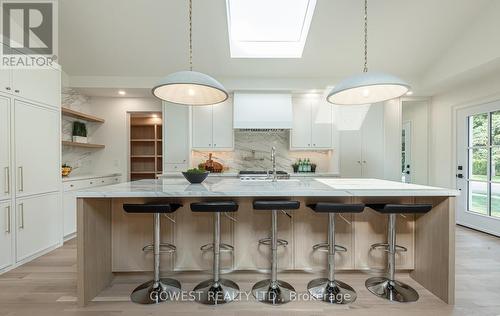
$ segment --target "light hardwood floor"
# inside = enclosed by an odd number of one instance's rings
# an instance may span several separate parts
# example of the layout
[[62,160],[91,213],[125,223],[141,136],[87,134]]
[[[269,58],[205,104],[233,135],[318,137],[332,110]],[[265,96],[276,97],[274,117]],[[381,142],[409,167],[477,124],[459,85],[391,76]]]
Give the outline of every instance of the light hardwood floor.
[[[338,278],[352,285],[358,291],[358,299],[354,304],[347,306],[333,306],[317,301],[299,301],[276,307],[269,306],[255,302],[252,298],[223,306],[213,307],[204,306],[193,302],[170,302],[154,306],[143,306],[128,302],[128,295],[133,287],[145,280],[146,276],[129,274],[116,277],[111,288],[106,290],[86,308],[79,308],[76,304],[76,243],[73,239],[62,247],[42,257],[0,276],[0,316],[28,315],[33,316],[56,315],[183,315],[218,315],[253,316],[258,312],[259,316],[272,315],[370,315],[430,315],[500,315],[500,239],[457,226],[456,245],[456,306],[448,306],[416,283],[406,274],[399,274],[399,279],[410,284],[416,288],[421,297],[418,302],[410,304],[391,303],[373,296],[364,288],[364,281],[368,275],[359,273],[339,273]],[[306,283],[316,275],[304,273],[281,273],[279,277],[292,283],[301,294],[305,292]],[[234,273],[226,276],[237,282],[243,290],[249,291],[253,283],[267,276],[253,273]],[[194,273],[183,273],[176,276],[187,290],[192,289],[196,283],[208,277],[208,274]]]

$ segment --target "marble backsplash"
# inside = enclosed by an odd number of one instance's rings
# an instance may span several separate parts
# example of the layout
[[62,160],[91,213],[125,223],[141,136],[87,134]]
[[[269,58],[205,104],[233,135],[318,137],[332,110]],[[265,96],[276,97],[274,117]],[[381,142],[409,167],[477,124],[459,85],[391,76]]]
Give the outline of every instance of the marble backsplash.
[[[72,175],[75,175],[91,173],[93,165],[92,155],[94,152],[93,150],[80,147],[63,146],[62,151],[62,163],[68,164],[69,166],[73,167]],[[75,110],[85,112],[89,102],[89,98],[70,88],[63,88],[62,93],[62,106]],[[63,116],[62,121],[62,140],[71,141],[72,137],[72,126],[75,119]],[[94,126],[91,124],[87,124],[88,135],[91,137]]]
[[[234,151],[222,152],[212,151],[213,159],[223,164],[227,172],[236,172],[242,170],[267,170],[271,169],[271,147],[275,145],[277,155],[276,157],[277,169],[289,172],[293,172],[292,164],[300,159],[309,158],[311,162],[317,165],[316,172],[330,172],[330,168],[332,151],[289,151],[289,139],[290,135],[289,131],[244,131],[236,130],[234,135],[235,141],[235,146]],[[207,160],[210,152],[200,151],[192,151],[192,164],[195,166]]]

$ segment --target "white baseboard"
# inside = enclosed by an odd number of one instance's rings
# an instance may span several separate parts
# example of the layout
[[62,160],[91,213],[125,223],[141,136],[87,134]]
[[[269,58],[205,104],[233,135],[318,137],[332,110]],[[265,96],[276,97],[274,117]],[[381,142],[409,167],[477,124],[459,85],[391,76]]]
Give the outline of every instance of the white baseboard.
[[60,242],[56,244],[38,252],[18,262],[13,263],[12,265],[0,270],[0,274],[6,273],[7,272],[33,260],[50,252],[62,246],[63,244],[64,243]]

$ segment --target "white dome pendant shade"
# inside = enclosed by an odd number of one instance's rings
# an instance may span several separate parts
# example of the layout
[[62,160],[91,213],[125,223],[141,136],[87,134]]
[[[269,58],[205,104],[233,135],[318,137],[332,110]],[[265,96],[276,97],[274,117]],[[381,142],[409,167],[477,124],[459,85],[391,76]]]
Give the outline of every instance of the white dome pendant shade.
[[375,103],[389,100],[401,97],[410,90],[409,84],[397,77],[389,74],[374,72],[368,72],[368,1],[364,0],[364,68],[363,73],[346,78],[335,86],[329,93],[326,100],[330,103],[341,105],[358,105]]
[[390,74],[370,72],[365,72],[360,74],[350,77],[342,81],[333,88],[328,95],[326,100],[330,103],[340,105],[357,105],[381,102],[384,101],[400,97],[407,93],[411,86],[399,78]]
[[210,76],[203,73],[193,71],[192,54],[193,49],[192,44],[192,0],[189,0],[189,70],[172,73],[163,78],[152,90],[153,95],[162,100],[173,103],[183,105],[193,105],[195,106],[208,105],[220,103],[228,99],[228,94],[222,84]]
[[170,74],[163,78],[152,90],[153,95],[165,101],[177,104],[198,106],[203,105],[217,104],[227,100],[228,94],[223,85],[213,78],[203,73],[187,70],[189,71],[181,71]]

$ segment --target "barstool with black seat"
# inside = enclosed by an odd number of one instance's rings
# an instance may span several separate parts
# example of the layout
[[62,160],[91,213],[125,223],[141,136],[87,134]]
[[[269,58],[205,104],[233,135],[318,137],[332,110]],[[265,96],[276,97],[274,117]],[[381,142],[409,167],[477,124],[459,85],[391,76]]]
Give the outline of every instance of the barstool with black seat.
[[180,282],[174,279],[160,277],[160,253],[173,253],[176,249],[174,245],[160,242],[160,214],[166,214],[175,212],[179,208],[183,206],[179,204],[167,203],[148,203],[146,204],[124,204],[123,209],[128,213],[153,214],[154,230],[153,244],[144,247],[142,251],[148,251],[152,250],[154,254],[154,279],[144,283],[135,288],[130,296],[133,302],[143,304],[156,304],[171,299],[181,291],[181,286]]
[[365,285],[370,292],[379,297],[387,299],[391,301],[404,302],[413,302],[418,300],[419,296],[417,292],[413,288],[406,284],[399,281],[395,280],[395,256],[397,251],[406,251],[406,248],[396,245],[396,215],[401,214],[423,214],[428,212],[432,209],[432,205],[428,204],[368,204],[367,206],[380,213],[388,215],[388,242],[375,244],[370,247],[373,249],[382,248],[387,252],[388,260],[388,266],[387,277],[373,277],[366,280]]
[[322,202],[315,203],[307,206],[317,213],[328,213],[328,242],[317,244],[313,246],[313,250],[321,250],[325,249],[328,253],[328,278],[321,278],[315,279],[309,282],[307,287],[309,292],[314,298],[322,300],[329,303],[342,304],[351,303],[356,300],[357,295],[354,289],[346,283],[335,279],[335,256],[336,252],[344,252],[348,250],[344,247],[335,244],[335,215],[343,213],[361,213],[364,209],[364,204],[349,204]]
[[259,240],[259,244],[270,245],[272,253],[271,264],[271,279],[262,280],[258,282],[253,286],[252,291],[253,296],[260,302],[276,305],[286,303],[290,301],[295,291],[292,285],[277,278],[278,261],[277,258],[277,249],[278,245],[282,246],[286,246],[288,242],[277,237],[277,219],[278,211],[294,210],[300,208],[300,202],[296,201],[282,200],[271,200],[267,201],[259,200],[253,201],[253,208],[256,210],[262,210],[271,211],[272,216],[271,237]]
[[232,251],[233,247],[229,245],[221,243],[220,239],[221,213],[230,212],[236,212],[238,209],[238,204],[232,201],[214,201],[212,202],[201,202],[191,203],[191,210],[194,212],[210,212],[214,214],[214,220],[213,243],[205,245],[201,247],[201,251],[213,250],[213,278],[199,283],[193,290],[195,293],[194,298],[196,301],[204,304],[215,305],[227,303],[233,301],[239,294],[239,286],[231,280],[220,278],[220,253],[221,249],[225,250]]

